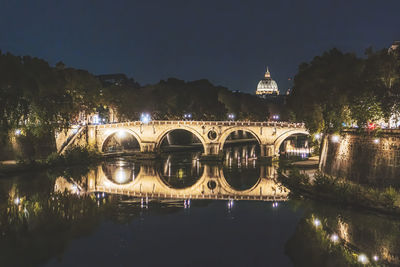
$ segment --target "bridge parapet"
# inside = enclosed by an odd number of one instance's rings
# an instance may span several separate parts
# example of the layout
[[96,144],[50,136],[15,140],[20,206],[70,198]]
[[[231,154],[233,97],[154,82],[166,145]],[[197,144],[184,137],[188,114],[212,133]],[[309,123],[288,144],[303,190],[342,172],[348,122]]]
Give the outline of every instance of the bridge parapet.
[[90,125],[92,126],[96,126],[99,128],[115,128],[131,126],[146,125],[193,125],[200,126],[198,125],[213,126],[244,126],[275,127],[282,127],[301,128],[305,128],[305,123],[297,123],[278,121],[251,122],[249,121],[167,121],[162,121],[154,120],[156,121],[151,121],[147,123],[144,123],[140,121],[123,122],[117,123],[97,125]]

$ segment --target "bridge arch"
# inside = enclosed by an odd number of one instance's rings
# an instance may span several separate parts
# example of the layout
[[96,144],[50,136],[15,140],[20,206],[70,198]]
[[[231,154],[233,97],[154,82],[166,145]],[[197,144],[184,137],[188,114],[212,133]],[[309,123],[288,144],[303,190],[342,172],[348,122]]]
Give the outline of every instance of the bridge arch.
[[240,131],[247,132],[253,135],[253,136],[257,141],[260,147],[262,143],[258,134],[251,129],[246,127],[241,127],[235,126],[225,130],[220,136],[218,140],[219,142],[219,152],[223,152],[223,148],[227,138],[229,137],[229,135],[237,131]]
[[159,134],[159,135],[156,140],[155,145],[155,151],[160,151],[162,143],[167,134],[176,130],[184,130],[191,133],[198,138],[201,143],[202,143],[203,151],[206,151],[206,142],[202,134],[199,133],[199,132],[192,128],[187,126],[179,125],[176,127],[170,127]]
[[100,146],[101,152],[106,152],[105,150],[105,146],[109,140],[113,137],[117,136],[117,139],[119,134],[128,134],[132,136],[137,142],[139,146],[139,148],[141,151],[142,141],[140,137],[136,132],[128,128],[121,128],[119,129],[112,129],[106,130],[104,134],[105,135]]
[[235,188],[229,183],[227,178],[225,176],[224,170],[222,167],[219,171],[219,174],[221,186],[226,192],[233,194],[244,194],[249,193],[255,190],[259,185],[262,179],[260,174],[257,180],[250,188],[242,189],[242,190]]
[[280,135],[274,142],[274,155],[278,155],[279,153],[279,149],[283,141],[289,137],[293,135],[300,134],[307,135],[305,136],[310,136],[310,134],[307,130],[301,129],[293,129],[295,130],[290,130]]

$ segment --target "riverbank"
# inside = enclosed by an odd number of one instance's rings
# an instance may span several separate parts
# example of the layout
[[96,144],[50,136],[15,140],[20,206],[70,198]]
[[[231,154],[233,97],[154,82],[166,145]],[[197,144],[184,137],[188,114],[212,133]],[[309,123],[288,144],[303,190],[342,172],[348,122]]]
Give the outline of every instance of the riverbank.
[[400,216],[400,192],[393,187],[389,187],[382,189],[373,188],[351,182],[344,179],[336,178],[326,175],[318,171],[314,173],[313,180],[307,173],[301,173],[296,168],[286,173],[278,170],[278,180],[291,191],[291,193],[303,196],[312,199],[332,203],[339,205],[348,206],[389,215]]
[[62,155],[55,153],[50,154],[46,159],[33,160],[29,161],[11,162],[7,162],[7,164],[0,164],[0,178],[8,176],[27,172],[36,171],[40,171],[48,169],[53,169],[69,167],[81,165],[87,165],[89,166],[105,159],[97,152],[93,150],[88,149],[84,147],[74,147],[73,149],[66,151],[66,153]]

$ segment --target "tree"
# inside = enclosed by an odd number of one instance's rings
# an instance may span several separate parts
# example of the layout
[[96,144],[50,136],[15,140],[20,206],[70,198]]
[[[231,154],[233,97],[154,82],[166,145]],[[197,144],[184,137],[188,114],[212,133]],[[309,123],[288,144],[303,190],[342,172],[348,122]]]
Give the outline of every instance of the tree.
[[309,63],[304,63],[299,66],[299,71],[294,80],[294,89],[288,101],[289,108],[295,113],[297,121],[304,121],[311,132],[331,132],[338,131],[344,127],[344,123],[349,122],[349,108],[353,92],[360,88],[360,79],[363,68],[363,61],[350,53],[343,53],[336,49],[332,49],[321,56],[317,56]]

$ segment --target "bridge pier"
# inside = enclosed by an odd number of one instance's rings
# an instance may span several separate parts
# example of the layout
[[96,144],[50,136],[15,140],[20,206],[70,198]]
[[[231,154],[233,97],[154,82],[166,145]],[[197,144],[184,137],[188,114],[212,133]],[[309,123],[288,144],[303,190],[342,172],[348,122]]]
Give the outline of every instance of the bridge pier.
[[155,159],[160,157],[160,152],[158,151],[156,146],[157,146],[156,142],[150,141],[142,141],[140,145],[140,154],[139,152],[136,156],[137,159]]
[[204,146],[204,152],[200,159],[204,161],[213,161],[217,160],[218,161],[222,161],[223,157],[223,156],[219,149],[220,148],[220,144],[218,143],[206,143]]
[[262,144],[260,145],[261,151],[259,161],[270,163],[277,158],[277,155],[275,153],[275,146],[272,144]]

